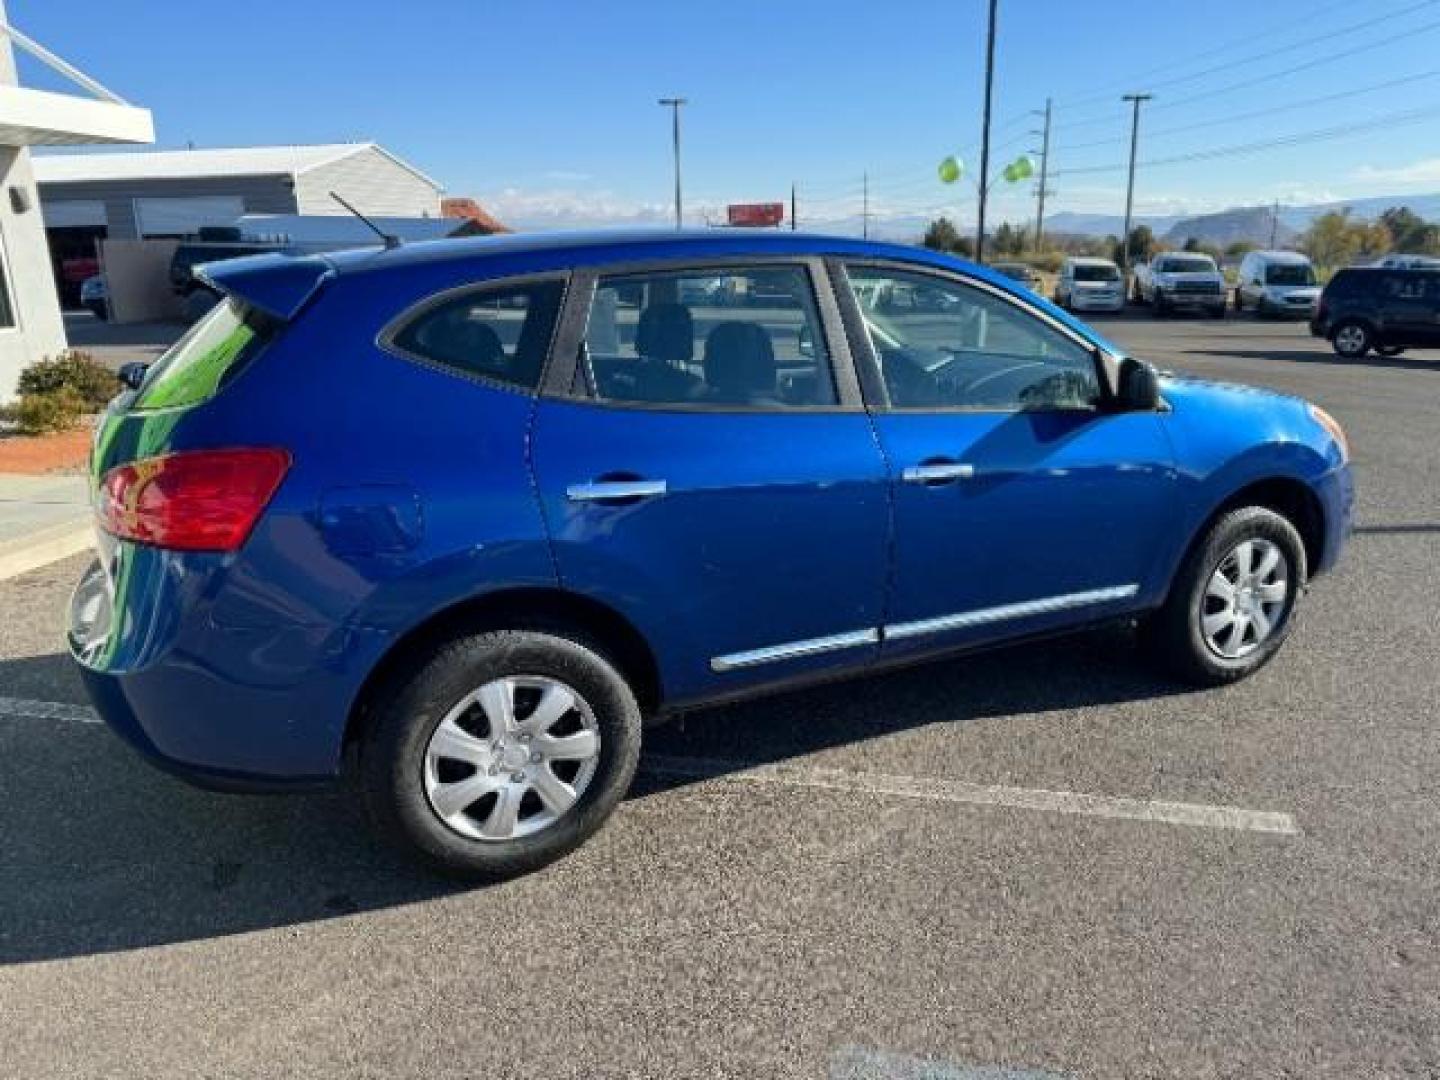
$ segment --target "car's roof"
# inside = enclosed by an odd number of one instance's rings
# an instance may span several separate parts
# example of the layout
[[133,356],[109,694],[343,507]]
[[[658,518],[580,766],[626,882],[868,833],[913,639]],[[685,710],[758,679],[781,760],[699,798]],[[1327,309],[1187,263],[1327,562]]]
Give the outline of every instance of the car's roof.
[[1118,268],[1116,263],[1112,260],[1101,257],[1087,256],[1069,256],[1067,261],[1077,266],[1105,266]]
[[571,266],[589,266],[654,259],[724,257],[732,255],[857,255],[954,265],[956,260],[912,246],[792,231],[735,228],[676,230],[648,229],[537,232],[436,240],[404,244],[387,250],[366,249],[326,254],[326,258],[341,274],[443,263],[549,256],[551,261]]

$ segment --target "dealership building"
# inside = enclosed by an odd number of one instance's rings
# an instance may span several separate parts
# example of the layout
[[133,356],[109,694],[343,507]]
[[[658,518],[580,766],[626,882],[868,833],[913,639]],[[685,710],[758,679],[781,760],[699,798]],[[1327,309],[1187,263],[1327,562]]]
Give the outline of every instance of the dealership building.
[[335,192],[365,214],[376,217],[419,218],[440,216],[442,186],[376,143],[361,143],[107,153],[58,153],[35,157],[34,168],[55,276],[62,289],[74,277],[73,265],[95,259],[96,241],[189,237],[206,228],[231,226],[244,215],[342,215],[348,213],[330,193]]
[[[82,145],[100,143],[147,143],[153,141],[153,124],[150,111],[130,105],[11,26],[0,0],[0,403],[12,398],[19,373],[33,361],[62,352],[66,343],[32,166],[30,147]],[[13,47],[20,48],[83,91],[79,95],[37,90],[18,84]]]

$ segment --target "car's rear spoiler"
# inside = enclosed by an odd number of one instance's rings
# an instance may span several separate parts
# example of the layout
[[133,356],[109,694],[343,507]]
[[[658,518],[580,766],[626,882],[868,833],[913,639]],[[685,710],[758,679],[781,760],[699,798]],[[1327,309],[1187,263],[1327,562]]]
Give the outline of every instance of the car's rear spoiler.
[[222,293],[233,296],[282,321],[291,320],[334,273],[332,264],[319,255],[293,256],[275,253],[268,253],[223,260],[197,266],[194,271],[196,277]]

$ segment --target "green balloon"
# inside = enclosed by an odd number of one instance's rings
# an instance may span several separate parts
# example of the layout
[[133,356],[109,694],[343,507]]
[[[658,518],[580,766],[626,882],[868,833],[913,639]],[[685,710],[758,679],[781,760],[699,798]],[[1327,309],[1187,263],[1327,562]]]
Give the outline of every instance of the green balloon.
[[1004,167],[1002,174],[1003,179],[1007,182],[1012,183],[1020,179],[1016,167],[1013,163]]
[[954,183],[960,179],[964,171],[963,163],[953,155],[943,159],[940,163],[938,169],[939,178],[943,183],[950,184]]
[[1028,179],[1033,176],[1034,170],[1033,161],[1027,156],[1021,156],[1010,166],[1008,171],[1013,171],[1014,175],[1012,180],[1023,180]]

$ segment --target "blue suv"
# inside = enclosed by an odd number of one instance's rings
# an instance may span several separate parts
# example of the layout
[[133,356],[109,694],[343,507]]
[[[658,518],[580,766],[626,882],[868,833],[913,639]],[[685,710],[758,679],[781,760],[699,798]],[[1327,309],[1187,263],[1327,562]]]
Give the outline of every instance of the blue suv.
[[1160,375],[1031,292],[988,270],[910,247],[783,233],[711,232],[484,238],[321,256],[262,255],[211,266],[208,281],[225,299],[149,370],[132,369],[97,433],[92,470],[102,557],[76,587],[69,641],[96,707],[115,730],[156,763],[206,787],[279,790],[353,777],[379,829],[442,871],[479,878],[517,874],[558,858],[597,830],[629,787],[639,756],[643,720],[720,701],[1110,620],[1135,621],[1149,651],[1181,679],[1212,685],[1240,679],[1271,659],[1288,634],[1308,579],[1334,564],[1349,529],[1352,495],[1345,435],[1323,410],[1290,397]]

